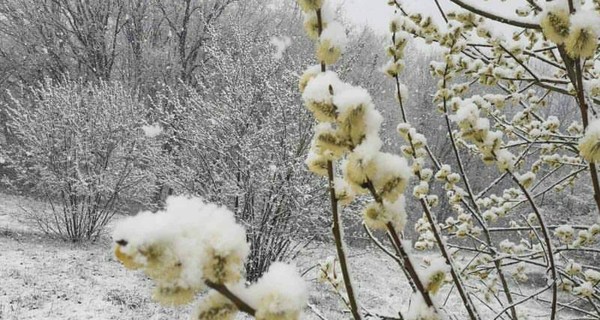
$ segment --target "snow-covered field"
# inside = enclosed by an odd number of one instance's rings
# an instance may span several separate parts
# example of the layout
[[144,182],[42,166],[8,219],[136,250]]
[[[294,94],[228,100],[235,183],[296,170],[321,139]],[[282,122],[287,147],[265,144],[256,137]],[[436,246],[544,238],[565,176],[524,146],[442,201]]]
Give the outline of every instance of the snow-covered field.
[[[151,300],[151,282],[142,273],[126,270],[113,258],[110,241],[107,235],[95,244],[74,244],[41,236],[17,221],[21,205],[36,206],[33,202],[24,198],[0,194],[0,319],[188,319],[192,306],[173,308],[163,307]],[[410,297],[410,290],[399,267],[388,257],[373,248],[352,248],[350,258],[364,312],[398,318],[394,311],[405,309]],[[318,244],[305,249],[294,262],[310,284],[310,301],[305,313],[305,319],[346,319],[350,316],[339,312],[344,309],[336,295],[329,287],[316,281],[315,263],[334,253],[330,245]],[[527,310],[538,319],[543,319],[543,307],[535,302]],[[447,306],[461,307],[455,302],[456,297],[452,294]],[[481,311],[489,314],[482,305]],[[439,296],[445,298],[445,293]],[[452,307],[446,307],[453,312]]]
[[[180,308],[165,308],[151,300],[151,282],[142,273],[126,270],[113,258],[110,239],[106,236],[94,244],[74,244],[45,237],[32,231],[16,219],[20,214],[20,206],[26,202],[28,206],[36,205],[32,201],[19,197],[0,194],[0,319],[187,319],[192,306]],[[358,287],[365,306],[373,306],[372,312],[378,311],[391,316],[392,310],[407,300],[409,289],[403,283],[401,271],[386,257],[367,249],[355,250],[351,259],[359,281]],[[306,311],[306,319],[319,319],[315,311],[330,319],[345,319],[344,315],[337,312],[342,309],[339,301],[328,287],[316,282],[315,263],[334,252],[322,246],[308,248],[298,256],[296,264],[311,285],[310,307]],[[381,277],[382,274],[390,274],[388,278]],[[384,294],[382,288],[389,292]]]

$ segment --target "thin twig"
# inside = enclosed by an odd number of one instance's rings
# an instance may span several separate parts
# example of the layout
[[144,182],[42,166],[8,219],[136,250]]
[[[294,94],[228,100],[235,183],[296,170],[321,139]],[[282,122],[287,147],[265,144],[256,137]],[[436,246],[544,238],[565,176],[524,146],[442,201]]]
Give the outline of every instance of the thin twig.
[[256,310],[249,305],[231,291],[225,285],[216,283],[206,280],[205,282],[207,286],[217,291],[221,294],[227,298],[233,303],[234,303],[237,309],[250,315],[254,317]]

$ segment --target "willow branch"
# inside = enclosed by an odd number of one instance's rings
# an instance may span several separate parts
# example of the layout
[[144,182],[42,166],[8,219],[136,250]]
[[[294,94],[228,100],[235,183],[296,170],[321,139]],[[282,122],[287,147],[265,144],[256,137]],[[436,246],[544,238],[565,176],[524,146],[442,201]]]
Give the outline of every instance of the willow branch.
[[[583,84],[582,68],[580,59],[571,59],[565,51],[563,47],[559,46],[559,52],[567,68],[567,75],[570,79],[573,86],[576,90],[576,98],[580,111],[584,129],[588,128],[589,122],[588,110],[590,109],[587,105],[585,98],[585,94]],[[594,193],[593,197],[596,203],[599,214],[600,212],[600,183],[595,163],[590,161],[589,165],[589,169],[593,187]],[[572,6],[572,0],[568,3]]]
[[[338,201],[335,193],[333,161],[329,160],[327,162],[327,168],[332,217],[332,231],[334,238],[337,253],[348,298],[351,312],[355,320],[362,320],[362,316],[360,310],[353,287],[346,255],[343,234],[343,229],[339,209]],[[323,31],[323,21],[320,9],[316,9],[316,14],[318,22],[318,33],[319,37]],[[320,61],[321,72],[326,72],[326,65],[324,61]]]
[[553,282],[552,285],[552,295],[551,312],[550,319],[553,320],[556,318],[557,306],[557,293],[558,289],[557,282],[557,269],[555,264],[553,250],[551,241],[550,236],[543,217],[540,212],[533,198],[527,189],[523,185],[515,175],[511,172],[507,170],[507,171],[513,180],[519,187],[529,202],[539,222],[547,250],[547,257],[549,266],[548,266],[551,272]]
[[236,306],[238,310],[248,314],[254,317],[256,310],[236,295],[231,291],[230,291],[228,287],[222,284],[219,284],[206,280],[205,283],[207,286],[215,290],[227,298]]
[[489,12],[475,7],[461,0],[449,0],[459,6],[471,12],[476,14],[490,19],[499,22],[510,25],[523,28],[541,30],[541,26],[538,24],[530,22],[508,18],[493,14]]
[[391,223],[388,223],[387,226],[388,231],[395,247],[402,259],[406,270],[410,276],[413,280],[416,288],[420,293],[428,307],[435,307],[429,293],[426,289],[419,276],[414,265],[411,260],[407,252],[399,238],[397,233],[394,227]]
[[[415,267],[404,245],[398,236],[398,233],[392,223],[388,222],[386,226],[392,244],[398,255],[402,260],[402,264],[405,270],[414,283],[414,287],[420,293],[428,307],[435,307],[432,299],[421,280]],[[383,205],[383,201],[381,197],[374,188],[373,183],[368,179],[366,183],[367,188],[376,202]]]
[[[446,96],[443,100],[444,115],[447,131],[449,135],[451,143],[461,176],[469,196],[474,207],[477,212],[474,216],[475,216],[483,231],[487,243],[487,247],[489,247],[493,258],[497,257],[498,253],[492,245],[492,241],[487,224],[481,217],[482,217],[480,209],[477,203],[462,161],[450,122]],[[507,281],[499,262],[495,261],[496,270],[503,288],[504,293],[509,304],[512,305],[513,301]],[[517,314],[515,306],[510,307],[512,319],[517,320]],[[447,85],[446,81],[448,69],[447,64],[443,76],[443,86],[445,89]]]
[[524,303],[529,300],[532,299],[548,290],[553,286],[549,285],[526,297],[518,301],[517,301],[506,307],[497,314],[494,318],[494,320],[495,320],[501,317],[503,313],[505,313],[509,308],[513,308],[517,305]]

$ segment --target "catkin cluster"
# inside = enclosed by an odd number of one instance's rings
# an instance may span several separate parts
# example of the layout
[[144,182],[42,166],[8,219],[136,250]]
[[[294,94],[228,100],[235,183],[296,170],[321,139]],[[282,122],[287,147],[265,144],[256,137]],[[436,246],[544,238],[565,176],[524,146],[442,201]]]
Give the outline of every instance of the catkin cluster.
[[[308,68],[300,78],[299,85],[306,108],[311,111],[318,122],[306,162],[310,171],[323,176],[328,176],[328,164],[340,160],[342,175],[334,179],[335,194],[339,203],[345,205],[350,204],[356,195],[372,192],[381,198],[368,204],[363,211],[366,224],[373,229],[385,229],[389,222],[401,231],[406,221],[406,216],[403,193],[412,174],[406,160],[399,156],[380,151],[382,143],[378,135],[382,120],[382,116],[375,108],[370,95],[365,89],[351,85],[342,81],[334,71],[321,71],[321,64]],[[317,57],[323,66],[337,62],[347,42],[345,32],[337,22],[331,20],[326,7],[321,2],[315,10],[314,2],[298,1],[305,12],[305,24],[308,35],[316,40]],[[319,20],[314,21],[318,9],[322,31],[316,34],[312,31],[319,27]]]
[[[225,288],[255,310],[255,319],[272,320],[292,320],[299,319],[307,298],[305,283],[294,268],[282,263],[274,263],[258,282],[247,287],[244,283],[244,265],[249,252],[245,229],[236,222],[233,213],[224,207],[206,203],[201,199],[178,196],[167,199],[165,210],[154,213],[146,211],[118,222],[113,234],[115,256],[126,268],[142,270],[155,284],[153,298],[164,305],[178,305],[187,304],[194,300],[197,294],[204,293],[207,287],[218,287]],[[211,291],[201,299],[190,319],[215,320],[234,319],[238,311],[238,305],[216,291]]]

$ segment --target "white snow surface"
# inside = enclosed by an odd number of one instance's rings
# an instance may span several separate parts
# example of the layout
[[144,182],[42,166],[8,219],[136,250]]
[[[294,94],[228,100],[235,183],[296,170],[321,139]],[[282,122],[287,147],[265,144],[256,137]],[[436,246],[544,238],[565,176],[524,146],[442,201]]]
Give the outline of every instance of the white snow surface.
[[333,22],[328,23],[322,32],[320,38],[322,40],[329,40],[333,46],[337,47],[344,51],[347,45],[348,41],[345,29],[340,23],[336,21],[331,21]]
[[270,39],[270,44],[274,46],[275,47],[275,51],[273,53],[273,57],[277,60],[281,59],[282,58],[284,53],[289,46],[290,46],[292,42],[290,37],[289,36],[285,36],[277,37],[275,36]]
[[151,125],[146,125],[141,127],[145,135],[150,138],[153,138],[159,135],[162,131],[162,129],[160,125],[156,123]]

